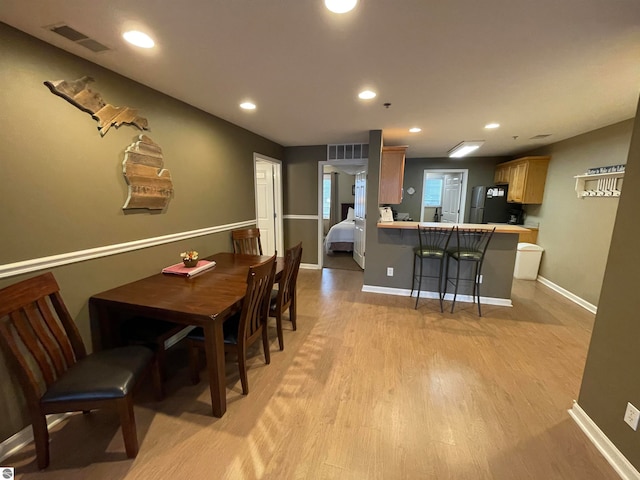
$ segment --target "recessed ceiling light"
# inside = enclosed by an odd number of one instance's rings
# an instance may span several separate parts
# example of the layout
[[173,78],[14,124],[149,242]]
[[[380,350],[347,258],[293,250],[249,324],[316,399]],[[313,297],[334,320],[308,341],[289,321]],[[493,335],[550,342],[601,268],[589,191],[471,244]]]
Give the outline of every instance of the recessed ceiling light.
[[128,42],[136,46],[147,49],[155,47],[155,43],[150,36],[142,32],[133,30],[135,31],[128,31],[123,34],[123,38]]
[[240,104],[240,106],[241,108],[247,110],[254,110],[256,109],[256,105],[254,103],[250,102],[244,102]]
[[457,145],[448,152],[448,156],[451,158],[459,158],[467,155],[476,150],[485,143],[482,141],[463,141]]
[[409,132],[414,133],[416,133],[421,132],[421,128],[417,127],[414,127],[409,129]]
[[357,0],[325,0],[325,6],[331,11],[339,14],[346,13],[354,9],[357,3]]
[[500,124],[498,123],[488,123],[490,124],[486,124],[484,128],[487,129],[495,129],[500,127]]
[[367,90],[360,92],[359,95],[358,95],[360,99],[364,99],[366,100],[375,98],[377,94],[375,92],[368,90]]

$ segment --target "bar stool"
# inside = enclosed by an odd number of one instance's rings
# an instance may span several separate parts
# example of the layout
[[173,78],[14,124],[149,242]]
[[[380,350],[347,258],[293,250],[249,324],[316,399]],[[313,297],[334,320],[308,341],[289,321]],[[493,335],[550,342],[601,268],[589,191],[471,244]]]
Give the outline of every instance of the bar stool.
[[[423,278],[438,278],[438,292],[441,312],[443,312],[443,299],[444,295],[442,290],[443,282],[443,273],[444,263],[448,246],[453,232],[453,228],[429,227],[418,225],[418,232],[419,246],[414,249],[414,255],[411,296],[413,294],[416,278],[418,281],[418,285],[416,299],[415,309],[417,309],[420,296],[422,281]],[[438,264],[438,275],[423,275],[423,266],[424,260],[437,260]],[[416,260],[419,264],[419,274],[416,276]]]
[[[445,296],[447,292],[448,283],[452,283],[455,287],[451,311],[453,313],[458,290],[458,286],[461,281],[468,281],[473,282],[473,300],[475,304],[477,296],[478,313],[481,318],[480,289],[479,278],[481,274],[485,254],[489,243],[495,230],[495,226],[491,229],[461,229],[455,227],[457,243],[455,246],[447,249],[447,253],[444,295]],[[473,263],[473,276],[469,278],[460,278],[460,265],[464,262],[469,262]],[[451,258],[456,260],[457,265],[455,281],[449,278],[449,266]]]

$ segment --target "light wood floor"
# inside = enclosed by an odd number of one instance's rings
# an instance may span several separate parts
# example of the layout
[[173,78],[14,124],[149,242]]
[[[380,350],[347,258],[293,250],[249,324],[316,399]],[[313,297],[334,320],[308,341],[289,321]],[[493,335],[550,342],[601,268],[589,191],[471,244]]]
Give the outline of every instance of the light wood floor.
[[578,393],[594,316],[538,283],[518,280],[513,291],[514,308],[485,306],[483,318],[477,318],[473,305],[461,303],[454,314],[440,314],[436,301],[425,300],[417,312],[410,298],[361,293],[363,273],[342,270],[300,271],[298,332],[292,332],[286,321],[285,350],[281,353],[273,336],[271,365],[264,365],[261,350],[255,350],[249,369],[250,395],[242,397],[235,363],[228,362],[228,413],[221,419],[212,418],[207,382],[191,386],[182,349],[173,350],[167,400],[154,403],[149,387],[139,393],[136,411],[140,449],[137,459],[127,460],[115,414],[106,411],[73,416],[53,430],[51,446],[51,465],[44,473],[36,470],[32,444],[2,463],[17,466],[18,478],[33,479],[364,479],[536,479],[615,479],[619,478],[566,413]]

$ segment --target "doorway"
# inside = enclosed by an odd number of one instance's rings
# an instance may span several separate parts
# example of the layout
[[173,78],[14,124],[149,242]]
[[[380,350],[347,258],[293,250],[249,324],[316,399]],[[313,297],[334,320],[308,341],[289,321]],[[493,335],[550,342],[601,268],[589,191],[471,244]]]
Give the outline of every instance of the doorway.
[[451,169],[447,170],[425,169],[422,186],[422,197],[420,221],[425,222],[463,223],[466,204],[466,194],[468,175],[468,169]]
[[366,159],[352,159],[348,160],[320,161],[318,169],[318,193],[318,265],[322,268],[330,268],[354,270],[364,270],[365,247],[366,183]]
[[264,255],[272,255],[277,252],[284,254],[283,224],[282,217],[283,206],[282,183],[282,163],[278,160],[254,153],[254,178],[256,218],[256,225],[260,230],[260,237]]

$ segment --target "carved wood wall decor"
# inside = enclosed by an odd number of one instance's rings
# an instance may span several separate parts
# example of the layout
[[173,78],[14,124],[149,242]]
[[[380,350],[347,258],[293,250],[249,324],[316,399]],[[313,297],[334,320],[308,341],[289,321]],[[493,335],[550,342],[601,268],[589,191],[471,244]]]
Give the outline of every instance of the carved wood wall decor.
[[65,99],[78,108],[92,115],[92,118],[98,121],[100,134],[104,136],[112,126],[118,127],[123,124],[133,125],[142,130],[148,130],[148,122],[146,118],[138,116],[137,109],[126,107],[119,107],[108,104],[102,99],[100,93],[92,91],[87,85],[95,80],[89,76],[85,76],[73,81],[60,80],[58,81],[45,81],[44,84],[55,94]]
[[172,197],[173,189],[170,171],[163,168],[162,148],[147,136],[141,133],[138,140],[126,148],[123,164],[123,172],[128,185],[128,197],[122,209],[145,209],[160,210],[165,208]]

